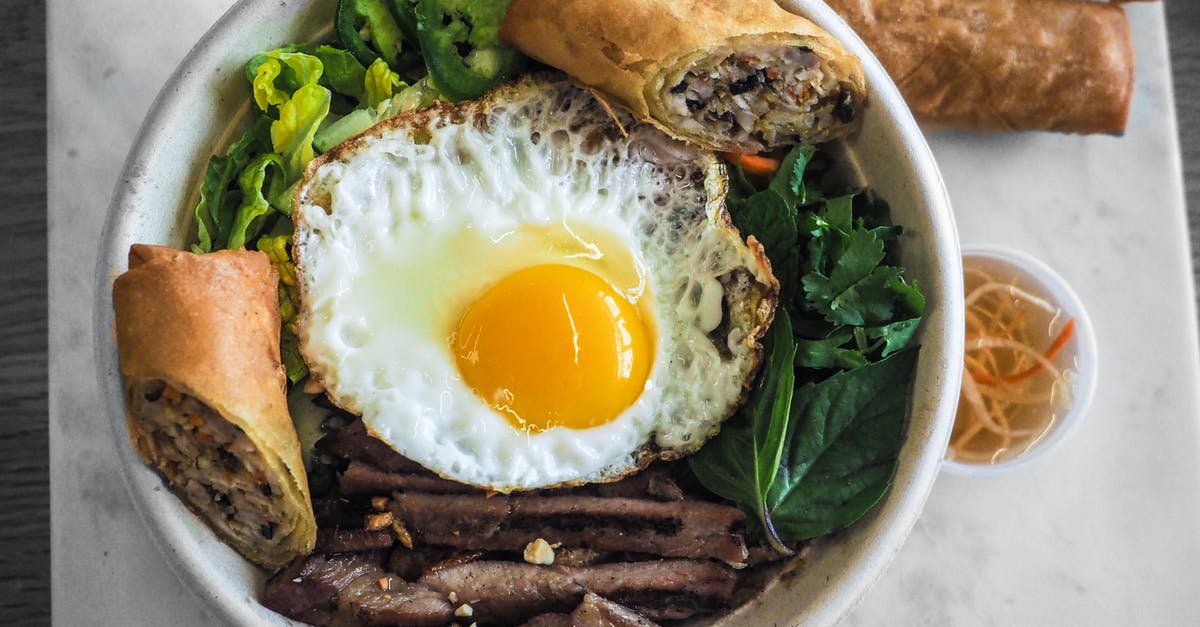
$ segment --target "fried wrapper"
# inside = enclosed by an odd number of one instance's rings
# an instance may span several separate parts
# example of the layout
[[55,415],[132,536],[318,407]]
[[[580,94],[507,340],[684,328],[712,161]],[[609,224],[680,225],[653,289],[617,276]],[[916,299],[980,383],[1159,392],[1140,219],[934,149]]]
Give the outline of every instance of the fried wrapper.
[[116,279],[113,288],[118,350],[125,386],[129,437],[134,450],[165,477],[177,495],[226,542],[250,560],[274,569],[313,549],[316,528],[300,446],[286,403],[285,379],[280,360],[280,317],[277,291],[278,275],[263,252],[223,251],[200,255],[160,246],[134,245],[129,253],[129,270]]
[[675,137],[715,150],[759,152],[801,142],[820,142],[846,135],[858,128],[866,95],[861,63],[830,34],[805,18],[789,13],[770,0],[717,1],[713,0],[513,0],[500,31],[501,38],[531,57],[568,73],[579,83]]
[[1133,91],[1135,63],[1128,20],[1120,5],[1070,0],[827,0],[828,4],[856,30],[895,81],[916,117],[923,122],[949,127],[985,131],[1043,130],[1076,133],[1117,133],[1125,129]]

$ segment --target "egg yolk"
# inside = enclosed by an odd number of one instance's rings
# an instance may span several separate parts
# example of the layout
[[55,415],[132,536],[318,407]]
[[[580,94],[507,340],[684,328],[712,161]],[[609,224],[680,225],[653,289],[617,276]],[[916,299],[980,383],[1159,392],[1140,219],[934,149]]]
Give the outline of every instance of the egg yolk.
[[504,278],[470,306],[452,339],[460,373],[471,388],[518,429],[536,433],[558,426],[581,429],[608,423],[635,401],[642,392],[653,359],[650,334],[634,305],[602,278],[586,270],[569,265],[543,265],[525,268]]

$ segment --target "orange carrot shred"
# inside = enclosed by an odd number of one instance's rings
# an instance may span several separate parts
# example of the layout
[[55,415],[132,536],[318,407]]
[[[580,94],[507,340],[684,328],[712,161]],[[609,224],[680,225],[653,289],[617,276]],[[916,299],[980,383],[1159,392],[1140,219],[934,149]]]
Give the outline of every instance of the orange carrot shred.
[[722,155],[728,160],[741,166],[744,172],[749,175],[767,177],[774,175],[778,170],[781,164],[780,160],[760,155],[730,152],[723,152]]
[[[995,377],[985,373],[971,371],[970,375],[976,382],[989,385],[994,385],[1008,383],[1017,383],[1035,375],[1043,370],[1045,366],[1041,361],[1033,366],[1023,371],[1008,375]],[[1062,349],[1073,336],[1075,328],[1075,319],[1070,319],[1044,355],[1047,361],[1052,360]]]

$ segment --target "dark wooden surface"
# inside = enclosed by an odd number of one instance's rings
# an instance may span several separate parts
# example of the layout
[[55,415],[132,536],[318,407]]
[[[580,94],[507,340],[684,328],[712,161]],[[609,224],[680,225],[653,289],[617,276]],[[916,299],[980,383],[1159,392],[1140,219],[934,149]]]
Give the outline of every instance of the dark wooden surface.
[[45,8],[43,2],[0,1],[0,155],[2,207],[0,214],[0,331],[0,581],[0,625],[48,623],[50,614],[49,465],[47,406],[47,288],[46,155]]
[[[43,624],[49,621],[50,598],[47,403],[46,199],[45,14],[44,3],[4,0],[0,17],[0,68],[4,68],[0,95],[0,175],[4,199],[0,219],[0,295],[0,409],[0,577],[0,624]],[[1195,0],[1167,0],[1166,4],[1184,168],[1193,262],[1198,266],[1200,246],[1200,3]]]
[[1200,3],[1196,0],[1167,0],[1166,7],[1174,84],[1183,163],[1193,270],[1200,266],[1200,189]]

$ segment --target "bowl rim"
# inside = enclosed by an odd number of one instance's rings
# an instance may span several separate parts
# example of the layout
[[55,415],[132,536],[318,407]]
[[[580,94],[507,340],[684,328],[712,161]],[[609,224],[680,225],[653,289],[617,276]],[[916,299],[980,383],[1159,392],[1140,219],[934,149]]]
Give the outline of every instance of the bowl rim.
[[1079,428],[1085,420],[1096,391],[1099,375],[1099,363],[1098,346],[1093,325],[1082,301],[1069,282],[1043,260],[1020,248],[996,244],[968,244],[961,247],[963,258],[983,257],[1003,263],[1022,271],[1034,281],[1041,292],[1051,297],[1058,306],[1071,314],[1075,321],[1076,357],[1077,368],[1072,390],[1074,394],[1070,408],[1033,447],[1012,458],[997,463],[979,464],[957,461],[947,458],[943,460],[942,469],[949,474],[972,477],[993,478],[1026,468],[1043,459]]
[[[114,268],[121,268],[127,252],[123,239],[123,210],[150,183],[144,179],[145,157],[171,141],[172,121],[186,112],[192,103],[191,95],[207,86],[213,77],[192,69],[219,64],[222,52],[234,44],[239,26],[247,20],[284,7],[310,5],[310,0],[239,0],[201,37],[163,85],[140,128],[113,192],[98,254],[93,318],[97,376],[126,486],[136,510],[174,574],[214,618],[229,624],[258,625],[269,619],[277,624],[300,625],[264,608],[253,594],[232,584],[232,579],[212,571],[212,563],[194,548],[204,543],[177,515],[187,508],[162,496],[160,478],[142,463],[127,442],[123,396],[113,391],[122,389],[114,336],[111,291]],[[938,330],[941,353],[952,364],[962,363],[963,337],[961,266],[957,232],[948,194],[925,137],[884,69],[845,22],[820,0],[779,0],[785,9],[805,16],[828,31],[861,59],[873,106],[882,109],[891,130],[899,138],[914,171],[914,196],[922,198],[930,229],[930,264],[941,272],[927,289],[946,297],[939,305],[942,324]],[[871,548],[854,557],[850,567],[813,598],[803,599],[802,614],[793,614],[790,623],[803,616],[808,624],[833,625],[848,614],[885,570],[916,523],[936,478],[950,433],[958,395],[960,368],[943,368],[931,382],[929,395],[934,412],[928,437],[917,443],[911,465],[902,465],[891,492],[874,514],[888,522],[870,539]],[[904,487],[903,498],[889,496]]]

